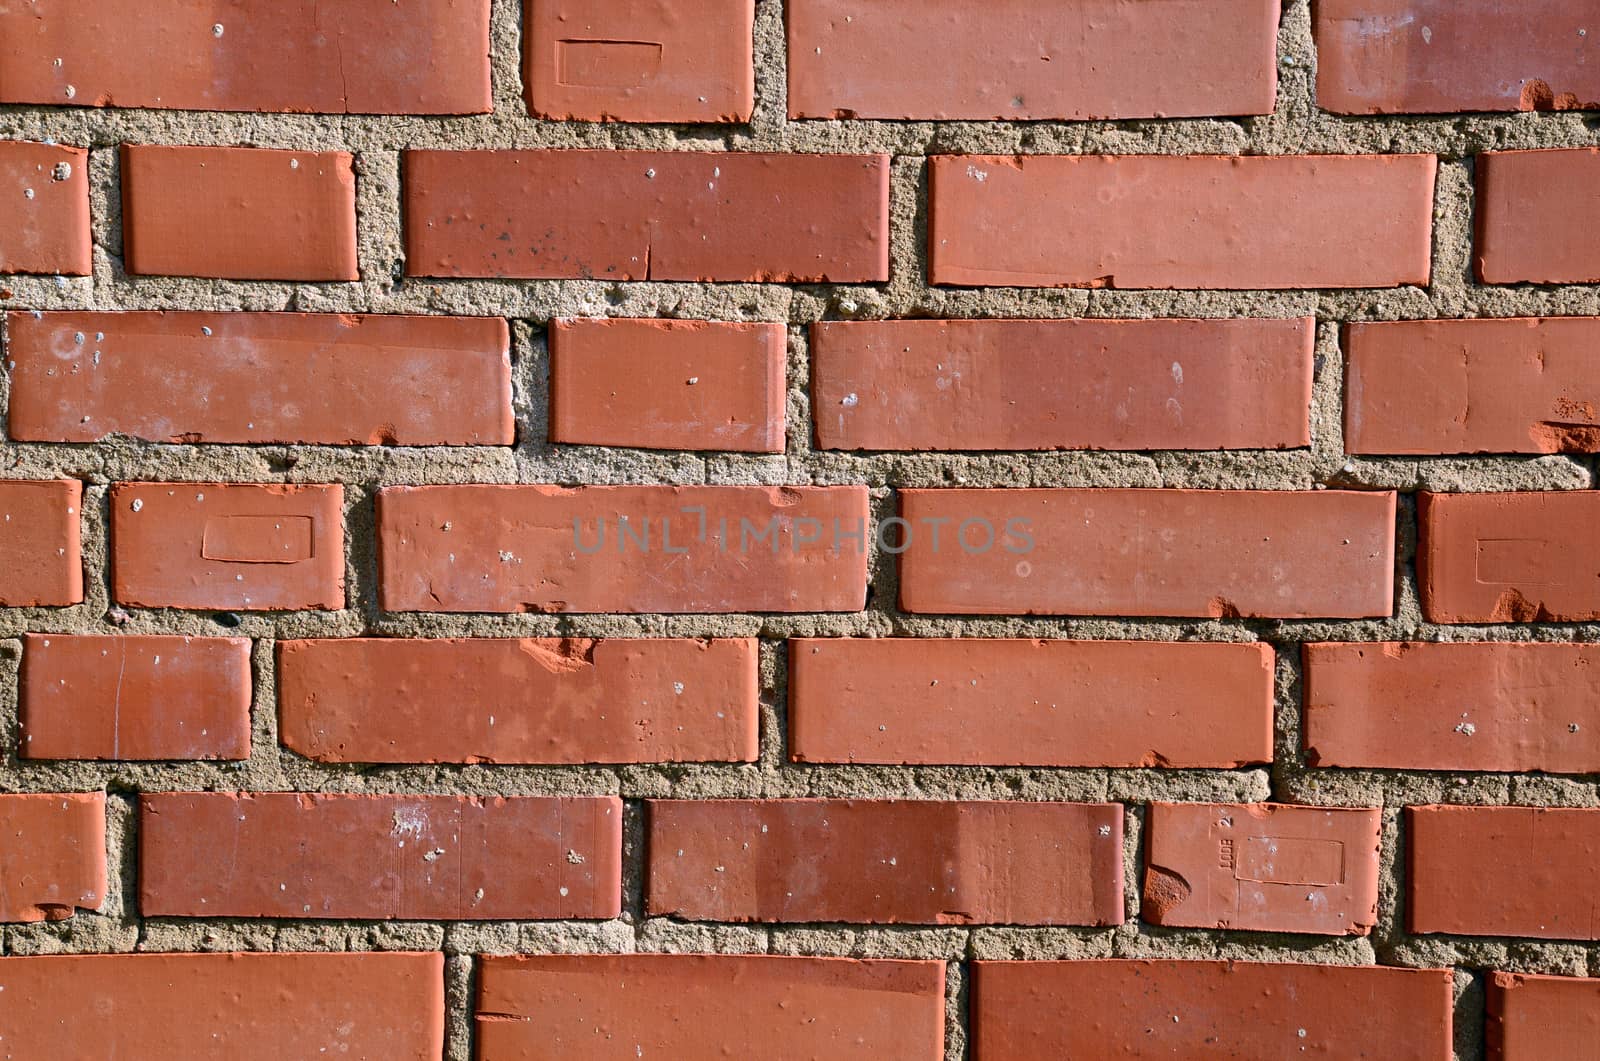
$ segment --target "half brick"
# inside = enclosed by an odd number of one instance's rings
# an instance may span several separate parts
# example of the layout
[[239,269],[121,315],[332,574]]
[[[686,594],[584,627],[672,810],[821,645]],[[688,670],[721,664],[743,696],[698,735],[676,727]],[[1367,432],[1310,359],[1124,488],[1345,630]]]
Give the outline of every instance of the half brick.
[[944,1057],[944,966],[942,962],[743,955],[625,954],[484,957],[479,962],[476,1035],[480,1057],[558,1056],[569,1061],[595,1061],[615,1057],[617,1044],[630,1044],[639,1057],[683,1058],[792,1056],[858,1061],[937,1061]]
[[621,801],[614,797],[485,797],[194,792],[142,795],[139,836],[140,910],[146,916],[447,920],[612,918],[620,911]]
[[[89,152],[82,148],[18,141],[0,141],[0,187],[5,188],[0,204],[0,273],[88,276],[92,273],[91,220],[87,173]],[[5,26],[27,16],[20,13],[0,16],[0,35],[6,32]],[[0,85],[10,65],[0,60]]]
[[703,921],[973,924],[1108,925],[1123,922],[1121,804],[793,799],[785,800],[649,800],[647,913]]
[[904,638],[811,638],[790,640],[790,752],[796,762],[1227,768],[1273,759],[1273,651],[1268,645],[1100,641]]
[[514,440],[508,330],[505,320],[481,318],[292,313],[84,312],[12,313],[6,315],[8,359],[13,363],[8,431],[22,441],[95,442],[117,435],[171,443],[303,443],[337,445],[510,445]]
[[0,607],[69,606],[83,601],[83,578],[81,548],[81,506],[82,484],[76,480],[0,481],[0,555],[7,559],[0,567]]
[[440,953],[209,953],[0,957],[0,1026],[10,1058],[181,1058],[187,1061],[282,1061],[289,1058],[439,1058],[444,1040],[444,959]]
[[1092,489],[918,489],[901,491],[901,513],[909,541],[900,544],[901,605],[907,611],[921,613],[1124,615],[1292,618],[1388,616],[1393,605],[1394,493],[1343,491]]
[[865,487],[620,486],[466,485],[383,489],[377,499],[382,608],[393,611],[497,612],[611,612],[650,613],[858,611],[866,594],[867,494]]
[[1478,278],[1485,283],[1600,283],[1600,147],[1563,150],[1489,152],[1477,156],[1476,261]]
[[815,323],[811,329],[813,414],[820,448],[853,450],[1278,449],[1308,446],[1314,327],[1310,317],[1292,320],[910,320]]
[[1166,926],[1361,936],[1369,934],[1377,918],[1381,810],[1266,804],[1157,803],[1150,804],[1146,818],[1147,859],[1141,915],[1149,922]]
[[118,483],[110,491],[114,600],[138,606],[204,609],[277,610],[336,609],[344,607],[344,571],[341,485],[308,485],[189,483]]
[[1485,1040],[1489,1061],[1544,1061],[1551,1058],[1591,1058],[1600,1042],[1600,979],[1493,972],[1487,983]]
[[930,157],[930,280],[935,285],[1243,289],[1387,287],[1428,283],[1435,160],[1433,155],[1294,156],[954,156]]
[[251,643],[248,639],[169,636],[82,636],[33,634],[25,635],[20,694],[21,756],[34,759],[160,760],[207,759],[245,760],[250,754]]
[[753,639],[504,639],[445,640],[353,638],[278,642],[277,682],[281,740],[290,749],[322,762],[629,763],[756,760],[759,740],[757,645]]
[[612,280],[789,282],[796,281],[873,282],[888,280],[888,156],[587,150],[410,151],[404,153],[405,223],[408,275]]
[[[72,916],[76,909],[96,910],[106,898],[107,872],[104,793],[79,794],[0,793],[0,922],[60,921]],[[7,1021],[0,1019],[7,1037],[0,1045],[15,1050]],[[0,999],[0,1014],[4,1013],[4,999]]]
[[550,442],[676,450],[722,450],[765,453],[784,451],[787,331],[783,324],[634,319],[552,320],[550,330]]

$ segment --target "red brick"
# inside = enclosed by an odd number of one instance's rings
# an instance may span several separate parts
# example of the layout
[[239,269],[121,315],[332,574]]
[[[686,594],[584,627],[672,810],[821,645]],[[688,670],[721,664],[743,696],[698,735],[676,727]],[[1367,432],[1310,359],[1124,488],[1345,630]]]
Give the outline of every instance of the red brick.
[[1478,278],[1485,283],[1600,283],[1600,148],[1565,150],[1492,152],[1477,156],[1476,261]]
[[940,1061],[944,1056],[944,964],[936,961],[897,961],[755,955],[627,954],[484,957],[479,964],[476,1034],[480,1058],[562,1058],[570,1061],[613,1059],[630,1046],[638,1057],[826,1058],[841,1061]]
[[1123,922],[1122,805],[1028,802],[791,799],[787,800],[649,800],[647,913],[704,921],[1109,925]]
[[1299,618],[1386,616],[1391,614],[1395,494],[1378,492],[1139,489],[922,489],[901,491],[901,517],[909,522],[910,541],[900,559],[902,608],[919,613],[1024,614]]
[[[96,910],[104,902],[107,886],[104,793],[78,794],[0,794],[0,922],[59,921],[71,917],[76,909]],[[8,1035],[11,1028],[0,1018],[0,1035]],[[5,1002],[0,999],[0,1015]]]
[[1163,156],[955,156],[930,158],[930,280],[936,285],[1244,289],[1384,287],[1429,282],[1434,155],[1275,157]]
[[865,487],[620,486],[468,485],[382,489],[377,498],[382,607],[389,611],[694,613],[742,611],[859,611],[865,604],[867,558],[862,538],[847,540],[865,526],[868,499]]
[[350,153],[219,147],[172,147],[123,144],[121,152],[124,260],[130,274],[292,281],[359,280],[356,243],[355,182]]
[[629,319],[552,321],[549,332],[550,370],[550,442],[679,450],[723,450],[780,454],[784,450],[786,330],[783,324]]
[[1479,622],[1580,621],[1600,619],[1600,495],[1590,491],[1451,494],[1418,493],[1417,499],[1420,540],[1417,553],[1417,573],[1422,610],[1429,621],[1444,623]]
[[1544,771],[1554,773],[1600,772],[1600,646],[1577,643],[1411,643],[1307,644],[1303,650],[1306,678],[1304,737],[1307,758],[1313,765],[1418,770]]
[[789,751],[796,762],[1227,768],[1273,759],[1273,651],[1266,644],[1235,644],[991,639],[832,638],[790,640]]
[[888,156],[589,150],[472,150],[464,151],[407,151],[404,160],[407,273],[413,276],[685,281],[802,281],[869,282],[888,280]]
[[488,0],[428,0],[383,6],[353,0],[254,0],[249,4],[198,4],[191,0],[148,0],[139,4],[101,4],[88,9],[62,0],[34,0],[0,20],[0,102],[202,110],[396,114],[477,113],[490,111]]
[[[0,186],[5,192],[0,202],[0,273],[30,273],[87,276],[92,272],[91,222],[87,175],[88,151],[81,148],[17,141],[0,141]],[[22,17],[0,15],[0,35],[4,35],[6,23]],[[7,64],[0,60],[0,85],[4,82]]]
[[82,484],[75,480],[48,480],[40,481],[0,481],[0,555],[7,559],[0,567],[0,607],[69,606],[83,601],[80,520]]
[[1452,1053],[1452,976],[1451,971],[1225,961],[1093,960],[976,962],[973,1002],[975,1055],[986,1061],[1030,1061],[1053,1057],[1188,1057],[1282,1058],[1312,1056],[1450,1061]]
[[1348,452],[1362,454],[1551,453],[1600,451],[1600,384],[1595,380],[1593,350],[1600,345],[1600,318],[1570,317],[1419,321],[1349,325],[1346,330],[1347,382],[1344,441]]
[[337,445],[509,445],[514,441],[508,329],[504,319],[295,313],[80,312],[6,314],[8,360],[13,364],[8,429],[12,438],[27,441],[94,442],[116,435],[173,443],[307,443]]
[[1600,1053],[1600,979],[1493,972],[1487,986],[1485,1040],[1489,1061],[1544,1061],[1551,1058],[1594,1060]]
[[748,0],[676,0],[671,5],[635,0],[523,0],[524,72],[529,110],[537,117],[561,120],[700,123],[749,121],[754,104],[753,35],[754,5]]
[[620,911],[621,801],[614,797],[484,797],[200,792],[148,794],[141,797],[140,846],[140,910],[146,916],[447,920],[612,918]]
[[1131,118],[1269,114],[1275,103],[1278,5],[1270,0],[1180,0],[1154,5],[1105,0],[1081,0],[1065,8],[1048,0],[1027,0],[979,8],[963,0],[887,0],[865,6],[854,0],[791,0],[786,6],[788,29],[788,96],[790,117],[950,120]]
[[829,449],[910,450],[1147,449],[1291,448],[1308,446],[1314,321],[1298,320],[912,320],[816,323],[812,327],[812,396],[818,446]]
[[1407,908],[1409,932],[1583,940],[1600,939],[1600,925],[1594,920],[1593,869],[1600,861],[1600,809],[1458,806],[1415,806],[1407,808]]
[[756,760],[759,752],[757,645],[753,639],[517,639],[434,640],[353,638],[278,642],[277,683],[281,740],[296,752],[322,762],[409,762],[628,763]]
[[1595,9],[1553,0],[1527,0],[1462,3],[1457,0],[1322,0],[1314,7],[1318,65],[1317,99],[1320,107],[1336,113],[1357,114],[1570,109],[1600,106],[1600,73],[1592,62],[1597,56],[1587,39]]
[[177,483],[118,483],[110,491],[114,600],[144,607],[259,610],[337,609],[344,607],[341,485]]
[[439,1058],[443,1047],[444,979],[441,953],[231,953],[85,955],[0,958],[0,1022],[9,1058],[181,1058],[187,1061],[282,1061],[289,1058]]
[[1330,808],[1281,804],[1239,804],[1151,803],[1146,820],[1146,867],[1141,914],[1146,921],[1166,926],[1361,936],[1369,935],[1377,917],[1381,810]]
[[128,760],[209,759],[243,760],[249,758],[252,681],[249,639],[169,636],[72,636],[56,634],[26,634],[21,683],[21,753],[24,758]]

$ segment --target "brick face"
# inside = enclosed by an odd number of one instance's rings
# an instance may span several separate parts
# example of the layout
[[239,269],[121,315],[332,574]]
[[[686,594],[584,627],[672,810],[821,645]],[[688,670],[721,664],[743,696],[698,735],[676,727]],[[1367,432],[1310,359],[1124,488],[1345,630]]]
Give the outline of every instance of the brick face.
[[80,516],[82,484],[75,480],[51,481],[0,481],[0,551],[7,559],[0,571],[0,604],[6,607],[63,606],[79,603],[83,598]]
[[347,1048],[349,1057],[438,1057],[444,1042],[444,961],[438,953],[305,954],[252,953],[63,955],[0,958],[0,1026],[6,1029],[3,1045],[12,1057],[180,1057],[202,1061],[276,1061],[285,1057],[323,1057],[330,1043]]
[[1296,157],[1027,156],[939,155],[929,159],[930,279],[936,285],[974,286],[1246,289],[1387,287],[1428,282],[1435,159],[1423,155]]
[[1486,284],[1527,282],[1544,283],[1600,283],[1600,157],[1600,148],[1575,150],[1488,152],[1477,157],[1479,176],[1476,209],[1476,266],[1478,278]]
[[1184,0],[1159,6],[1091,0],[1064,8],[1045,0],[1018,0],[979,11],[960,0],[890,0],[868,6],[846,0],[795,0],[787,6],[789,114],[794,118],[1025,119],[1139,118],[1271,113],[1275,99],[1278,5],[1264,0],[1227,0],[1219,4]]
[[411,276],[552,278],[556,279],[870,282],[888,279],[888,157],[883,155],[790,155],[711,152],[577,151],[408,151],[404,163],[407,270]]
[[71,917],[75,910],[96,910],[107,896],[107,871],[104,794],[96,794],[12,793],[0,794],[0,905],[0,923],[59,921]]
[[88,183],[88,152],[82,148],[17,141],[0,141],[0,181],[7,193],[0,201],[0,274],[43,273],[88,276],[92,270],[91,225]]
[[1600,979],[1493,972],[1487,985],[1485,1037],[1488,1057],[1495,1061],[1529,1061],[1552,1057],[1581,1057],[1593,1052],[1600,1029]]
[[51,442],[95,442],[116,434],[172,443],[317,443],[333,445],[505,445],[514,441],[508,331],[505,321],[473,318],[289,313],[79,313],[7,314],[7,358],[14,364],[8,430],[15,439]]

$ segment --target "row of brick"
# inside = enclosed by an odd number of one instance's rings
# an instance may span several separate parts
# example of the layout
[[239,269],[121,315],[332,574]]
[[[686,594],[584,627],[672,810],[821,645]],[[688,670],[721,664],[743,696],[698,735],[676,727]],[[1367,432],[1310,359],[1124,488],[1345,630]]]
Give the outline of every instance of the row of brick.
[[[1272,0],[1183,0],[1158,6],[1082,0],[1066,11],[1050,0],[1025,0],[980,13],[963,0],[787,0],[787,108],[790,118],[1022,120],[1257,115],[1274,111],[1280,5]],[[295,0],[260,5],[247,17],[213,22],[182,0],[80,11],[51,0],[32,0],[0,15],[0,103],[224,110],[399,114],[465,114],[491,111],[489,0],[434,0],[379,9],[353,0],[330,0],[325,8]],[[1555,0],[1461,4],[1443,0],[1331,0],[1315,5],[1319,104],[1340,114],[1506,111],[1600,107],[1600,84],[1587,35],[1594,11]],[[671,4],[523,0],[523,74],[529,111],[541,118],[638,122],[746,122],[755,104],[752,0],[679,0]]]
[[[118,435],[159,442],[438,445],[509,445],[515,441],[508,328],[502,319],[350,314],[36,311],[6,314],[10,438],[28,442],[96,442]],[[1277,449],[1309,446],[1315,321],[1306,319],[899,320],[818,322],[809,327],[815,445],[837,450]],[[1345,449],[1354,454],[1600,452],[1600,396],[1587,361],[1600,336],[1600,317],[1558,317],[1357,323],[1346,326]],[[785,448],[786,332],[783,324],[638,319],[574,319],[549,323],[549,440],[553,443],[778,453]]]
[[[866,601],[869,552],[899,554],[901,608],[910,612],[944,614],[1060,614],[1205,617],[1385,617],[1394,605],[1396,493],[1383,491],[1281,491],[1094,488],[901,489],[899,515],[874,523],[863,487],[465,485],[382,488],[376,498],[380,606],[387,611],[704,613],[861,611]],[[345,607],[342,485],[115,483],[109,491],[113,599],[136,607],[271,611]],[[1600,617],[1600,492],[1417,494],[1420,530],[1417,569],[1423,614],[1433,622],[1590,621]],[[0,606],[68,606],[83,600],[79,481],[0,481],[0,548],[17,561],[0,574]]]
[[[137,910],[146,917],[468,920],[610,919],[622,912],[623,803],[615,796],[531,797],[175,792],[139,796]],[[647,800],[645,913],[687,920],[730,923],[979,924],[1115,926],[1124,923],[1124,805],[1116,803],[779,799]],[[1381,810],[1277,804],[1152,803],[1146,810],[1142,920],[1164,926],[1348,936],[1367,936],[1378,920]],[[1600,808],[1441,805],[1406,807],[1405,918],[1411,933],[1589,940],[1600,938],[1586,881],[1600,850]],[[104,794],[0,794],[0,921],[60,920],[103,905],[107,884]]]
[[[1426,284],[1429,279],[1436,159],[1432,154],[1297,156],[932,155],[929,168],[929,281],[935,285],[1235,289],[1352,288]],[[583,150],[408,150],[402,180],[407,275],[419,277],[873,283],[889,280],[889,155]],[[356,190],[352,156],[345,151],[125,145],[121,148],[124,266],[130,274],[297,281],[357,281]],[[1477,274],[1486,283],[1600,282],[1600,200],[1589,192],[1600,179],[1600,148],[1486,153],[1478,157]],[[92,265],[85,150],[13,141],[0,144],[0,184],[16,188],[0,208],[0,271],[88,275]]]
[[[1268,645],[1194,642],[803,638],[789,641],[788,754],[795,763],[1230,768],[1274,760],[1274,652]],[[755,762],[760,751],[757,643],[752,639],[348,639],[278,641],[275,672],[279,738],[292,751],[320,763],[560,763]],[[1586,643],[1377,643],[1305,644],[1303,747],[1312,766],[1423,770],[1600,773],[1600,648]],[[240,638],[27,634],[20,685],[21,755],[33,759],[137,760],[246,759],[250,756],[251,642]]]
[[[473,1011],[477,1058],[766,1057],[780,1043],[783,1057],[825,1057],[856,1061],[938,1061],[945,1056],[946,964],[942,961],[715,954],[479,955]],[[329,1055],[438,1061],[446,1035],[444,955],[415,952],[156,954],[0,957],[0,1057],[146,1057],[159,1042],[162,1055],[208,1061],[264,1061]],[[1453,970],[1221,961],[1099,959],[1076,961],[974,961],[970,963],[972,1048],[981,1061],[1029,1061],[1046,1056],[1203,1055],[1225,1042],[1232,1056],[1265,1058],[1314,1055],[1448,1061],[1452,1056]],[[1600,1010],[1600,979],[1493,972],[1488,978],[1484,1012],[1490,1061],[1531,1061],[1589,1055]]]

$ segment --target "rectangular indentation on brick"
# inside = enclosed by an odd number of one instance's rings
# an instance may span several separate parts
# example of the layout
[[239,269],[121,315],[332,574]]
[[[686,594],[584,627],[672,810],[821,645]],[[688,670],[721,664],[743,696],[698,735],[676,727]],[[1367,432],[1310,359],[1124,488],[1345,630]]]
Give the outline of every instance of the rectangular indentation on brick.
[[202,535],[202,555],[205,559],[237,563],[290,564],[310,559],[313,555],[314,523],[310,517],[300,516],[219,515],[207,518]]
[[1480,584],[1504,584],[1517,583],[1527,585],[1550,584],[1544,574],[1550,571],[1554,558],[1549,555],[1552,543],[1544,539],[1505,538],[1501,539],[1479,539],[1477,543],[1476,578]]
[[660,43],[647,41],[565,39],[557,41],[558,80],[563,86],[613,88],[637,87],[654,78],[661,68],[663,47]]
[[1270,836],[1250,836],[1238,847],[1234,869],[1235,880],[1266,883],[1319,886],[1334,886],[1344,882],[1344,845],[1337,841]]

